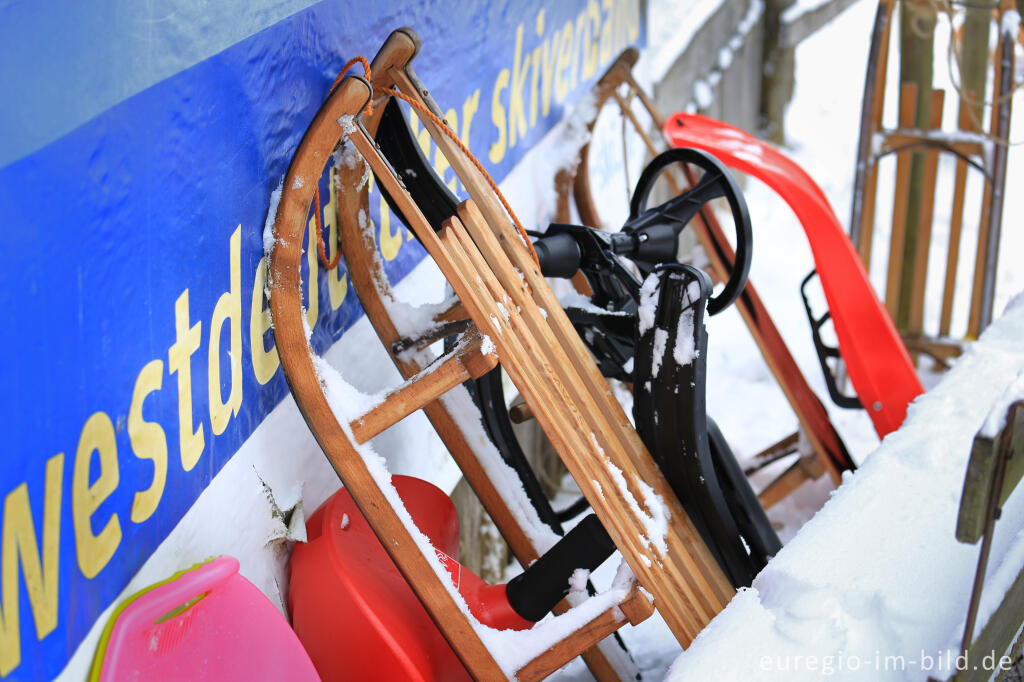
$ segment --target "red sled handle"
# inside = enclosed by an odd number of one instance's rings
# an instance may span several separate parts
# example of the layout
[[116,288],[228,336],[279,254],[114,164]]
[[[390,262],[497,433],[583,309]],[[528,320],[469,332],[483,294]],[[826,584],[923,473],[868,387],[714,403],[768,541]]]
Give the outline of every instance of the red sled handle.
[[782,197],[795,213],[807,236],[833,321],[840,350],[853,386],[880,437],[898,428],[906,416],[907,404],[924,391],[905,346],[890,316],[871,285],[868,275],[851,241],[842,228],[824,193],[805,171],[774,147],[731,125],[696,114],[676,113],[667,119],[663,132],[672,146],[697,148],[713,154],[729,167],[756,177]]

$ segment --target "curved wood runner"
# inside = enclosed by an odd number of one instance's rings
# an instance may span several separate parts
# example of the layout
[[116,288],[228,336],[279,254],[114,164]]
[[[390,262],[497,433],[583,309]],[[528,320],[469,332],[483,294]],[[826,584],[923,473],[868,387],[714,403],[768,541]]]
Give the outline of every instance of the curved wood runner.
[[[428,120],[424,123],[472,196],[439,235],[433,232],[361,124],[353,129],[346,116],[358,116],[371,95],[367,82],[350,76],[335,89],[316,116],[289,167],[277,215],[270,264],[271,307],[277,344],[285,374],[308,425],[361,510],[397,565],[470,673],[477,679],[502,679],[504,674],[443,582],[422,552],[358,452],[350,426],[339,423],[325,397],[304,332],[299,272],[304,230],[315,183],[331,153],[346,132],[412,224],[412,228],[451,283],[478,328],[497,346],[499,357],[641,583],[655,596],[657,607],[680,642],[685,646],[731,597],[731,589],[609,389],[482,177]],[[583,628],[571,646],[556,645],[519,671],[519,679],[537,679],[622,624],[621,618],[612,617],[597,636]],[[436,389],[489,363],[477,348],[462,346],[461,368],[436,378],[417,400],[435,406]],[[396,65],[384,70],[400,89],[437,111],[410,70]],[[409,62],[418,44],[413,34],[406,33]],[[406,412],[416,381],[403,388]],[[667,522],[659,529],[654,521],[667,517]],[[437,367],[452,366],[448,359]]]

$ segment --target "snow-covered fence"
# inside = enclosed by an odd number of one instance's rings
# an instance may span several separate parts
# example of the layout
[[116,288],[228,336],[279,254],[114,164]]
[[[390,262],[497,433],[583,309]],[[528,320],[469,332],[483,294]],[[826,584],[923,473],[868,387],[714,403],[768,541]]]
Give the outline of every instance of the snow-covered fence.
[[[976,568],[977,550],[954,539],[959,500],[973,438],[1006,387],[1006,379],[1024,372],[1024,299],[1016,298],[933,390],[914,401],[902,428],[891,434],[756,578],[751,589],[742,590],[672,666],[669,680],[715,679],[818,680],[825,674],[852,680],[903,680],[944,679],[956,673],[970,584]],[[977,622],[986,624],[1018,579],[1024,559],[1024,495],[1018,491],[1005,502],[994,535]],[[976,650],[970,665],[1006,664],[1003,653]]]

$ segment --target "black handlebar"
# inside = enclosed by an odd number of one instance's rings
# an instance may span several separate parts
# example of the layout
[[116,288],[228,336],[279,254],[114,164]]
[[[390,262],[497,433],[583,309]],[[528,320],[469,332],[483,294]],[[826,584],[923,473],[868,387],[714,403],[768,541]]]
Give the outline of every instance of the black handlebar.
[[[569,278],[580,268],[586,273],[598,297],[605,297],[620,307],[624,286],[634,299],[638,298],[640,280],[614,257],[623,256],[634,262],[644,277],[658,265],[676,262],[679,235],[692,218],[696,216],[707,202],[722,197],[728,201],[736,228],[736,257],[723,290],[708,302],[708,314],[716,314],[733,302],[745,286],[750,267],[752,233],[748,211],[741,192],[727,169],[711,155],[695,149],[671,149],[657,156],[646,168],[639,180],[631,202],[629,219],[618,233],[609,233],[582,226],[551,224],[546,233],[534,242],[542,273],[549,277]],[[665,167],[678,162],[691,164],[704,169],[704,175],[692,188],[654,208],[643,209],[655,182]],[[594,301],[601,306],[606,301]]]
[[[745,286],[749,272],[752,254],[752,233],[749,215],[742,193],[729,171],[713,156],[700,150],[687,148],[672,148],[658,155],[645,169],[639,179],[630,204],[630,217],[622,231],[651,235],[645,248],[638,251],[637,259],[652,262],[668,262],[676,260],[675,245],[679,234],[706,203],[717,198],[726,198],[733,216],[736,232],[736,256],[728,279],[722,291],[708,302],[708,313],[714,315],[735,301]],[[703,177],[691,188],[661,205],[650,209],[644,209],[651,190],[662,171],[670,165],[677,162],[697,166],[705,171]]]

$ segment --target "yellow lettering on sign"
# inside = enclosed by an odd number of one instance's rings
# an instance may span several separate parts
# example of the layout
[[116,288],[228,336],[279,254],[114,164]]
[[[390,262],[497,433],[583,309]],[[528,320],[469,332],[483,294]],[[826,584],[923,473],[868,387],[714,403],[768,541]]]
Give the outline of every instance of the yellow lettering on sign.
[[584,81],[593,77],[596,73],[599,55],[598,48],[598,33],[600,29],[600,11],[596,0],[590,0],[585,10],[577,19],[576,30],[578,36],[579,48],[582,54],[580,80]]
[[131,446],[137,458],[152,460],[154,469],[152,482],[147,490],[135,493],[130,515],[132,522],[139,523],[146,521],[155,511],[162,497],[166,482],[168,449],[164,429],[156,422],[148,422],[144,420],[143,409],[146,396],[162,388],[163,362],[158,359],[150,362],[141,370],[136,380],[130,405],[128,420],[128,432]]
[[[547,43],[543,42],[534,49],[531,54],[531,62],[533,66],[531,73],[530,118],[530,127],[536,125],[539,102],[539,81],[542,70],[541,66],[542,62],[542,54]],[[537,14],[535,30],[538,37],[542,37],[544,32],[545,18],[545,9],[541,8]]]
[[275,374],[280,364],[279,356],[275,344],[269,350],[265,349],[265,334],[271,327],[272,322],[270,312],[265,306],[266,300],[267,259],[263,256],[256,267],[251,302],[250,327],[250,352],[254,374],[260,385],[265,385]]
[[[92,534],[92,516],[103,502],[113,493],[119,482],[116,440],[113,424],[107,414],[101,411],[93,414],[86,422],[81,433],[74,463],[71,488],[72,498],[72,514],[78,562],[82,574],[87,578],[93,578],[106,566],[120,543],[122,532],[117,514],[113,513],[99,534]],[[90,485],[91,460],[94,452],[98,453],[100,472],[94,483]]]
[[541,74],[542,78],[541,91],[541,115],[546,117],[550,113],[551,99],[554,88],[554,79],[557,51],[556,47],[560,36],[560,32],[556,31],[551,38],[542,45]]
[[503,160],[507,147],[506,122],[506,112],[501,99],[501,92],[508,87],[510,73],[508,69],[502,69],[497,76],[492,94],[491,110],[492,121],[498,132],[498,140],[489,147],[488,156],[492,163],[497,164]]
[[199,348],[201,339],[201,321],[189,328],[189,292],[187,288],[175,302],[175,318],[176,340],[168,352],[168,373],[178,375],[179,438],[181,463],[184,471],[190,471],[199,460],[205,444],[205,440],[202,422],[193,433],[191,356]]
[[43,508],[42,547],[38,545],[30,507],[28,487],[24,482],[6,496],[3,508],[3,536],[2,557],[0,561],[2,601],[2,612],[0,616],[0,676],[6,676],[21,663],[18,571],[19,557],[34,618],[37,637],[40,641],[56,628],[58,620],[58,577],[62,484],[64,453],[60,453],[47,460]]
[[508,115],[509,137],[509,147],[514,147],[517,143],[517,133],[520,138],[525,136],[527,131],[527,122],[523,97],[523,89],[530,66],[530,54],[523,55],[523,27],[521,23],[517,28],[514,60],[511,84],[509,91],[509,106]]
[[391,232],[391,216],[382,193],[380,199],[380,250],[382,255],[385,260],[390,261],[395,258],[403,242],[400,222],[394,233]]
[[[242,369],[240,255],[241,228],[240,224],[229,239],[230,281],[230,290],[221,295],[214,309],[211,321],[208,355],[208,390],[211,425],[214,435],[219,435],[224,432],[232,415],[238,416],[242,400]],[[231,387],[227,401],[223,401],[221,393],[220,348],[221,332],[225,322],[230,323],[229,352]]]

